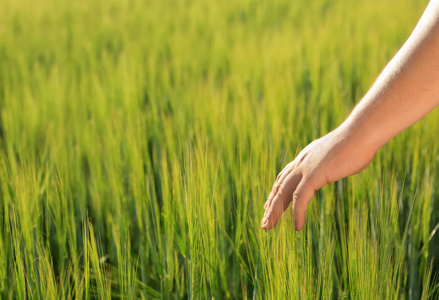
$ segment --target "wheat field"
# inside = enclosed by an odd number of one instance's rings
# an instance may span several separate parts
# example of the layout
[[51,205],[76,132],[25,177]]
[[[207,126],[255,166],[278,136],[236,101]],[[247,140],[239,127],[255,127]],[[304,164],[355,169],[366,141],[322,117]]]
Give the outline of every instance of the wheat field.
[[308,143],[340,125],[409,35],[426,7],[427,1],[401,0],[275,1],[141,0],[52,1],[2,0],[0,14],[0,299],[425,299],[439,297],[438,288],[439,220],[439,144],[438,139],[439,113],[435,111],[383,147],[366,171],[322,188],[310,204],[305,228],[296,234],[289,209],[275,229],[266,232],[259,227],[263,206],[278,172]]

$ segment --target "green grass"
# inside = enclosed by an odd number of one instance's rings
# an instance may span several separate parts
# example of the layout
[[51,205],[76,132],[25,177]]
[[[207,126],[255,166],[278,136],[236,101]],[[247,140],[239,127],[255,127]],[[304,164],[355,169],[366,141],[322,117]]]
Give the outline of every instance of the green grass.
[[306,228],[296,235],[290,213],[286,213],[275,230],[263,231],[259,226],[265,201],[278,172],[308,143],[338,126],[409,35],[428,1],[347,1],[272,1],[142,0],[54,1],[4,0],[0,12],[0,297],[7,299],[98,299],[123,298],[167,299],[181,298],[328,299],[423,299],[437,297],[439,237],[435,235],[439,218],[439,143],[437,137],[439,114],[437,110],[382,148],[371,166],[360,174],[329,185],[318,192],[308,208]]

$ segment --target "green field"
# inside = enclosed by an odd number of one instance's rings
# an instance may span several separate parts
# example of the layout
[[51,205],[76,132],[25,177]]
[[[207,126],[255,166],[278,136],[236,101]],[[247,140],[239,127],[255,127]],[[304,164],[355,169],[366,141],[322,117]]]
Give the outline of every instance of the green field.
[[426,6],[428,1],[358,0],[275,1],[141,0],[53,1],[2,0],[0,11],[0,299],[105,299],[124,298],[167,299],[183,298],[204,299],[415,299],[438,298],[439,234],[435,235],[439,221],[439,114],[438,110],[381,148],[372,164],[363,173],[329,185],[318,192],[308,208],[306,228],[296,234],[289,209],[274,230],[264,231],[260,227],[264,204],[278,172],[308,143],[333,129],[342,122],[409,35]]

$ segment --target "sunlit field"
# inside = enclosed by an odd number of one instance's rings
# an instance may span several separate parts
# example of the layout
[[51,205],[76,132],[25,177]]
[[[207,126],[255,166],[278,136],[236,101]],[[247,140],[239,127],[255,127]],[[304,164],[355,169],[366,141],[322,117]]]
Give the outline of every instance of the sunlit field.
[[363,173],[323,187],[310,204],[305,228],[296,234],[290,208],[274,230],[265,231],[260,228],[263,207],[278,172],[308,143],[333,129],[342,122],[409,35],[429,1],[401,0],[277,1],[145,0],[52,1],[2,0],[0,6],[0,297],[6,299],[311,299],[431,299],[438,297],[439,213],[439,114],[438,110],[382,147],[372,164]]

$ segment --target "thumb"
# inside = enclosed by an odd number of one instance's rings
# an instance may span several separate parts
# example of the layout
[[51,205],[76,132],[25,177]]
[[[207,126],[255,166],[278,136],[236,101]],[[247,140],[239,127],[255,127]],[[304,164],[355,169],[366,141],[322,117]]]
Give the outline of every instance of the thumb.
[[310,183],[308,177],[303,177],[301,181],[297,187],[293,195],[293,207],[292,205],[294,222],[296,231],[300,231],[304,227],[305,223],[305,214],[308,208],[308,204],[314,196],[314,189]]

